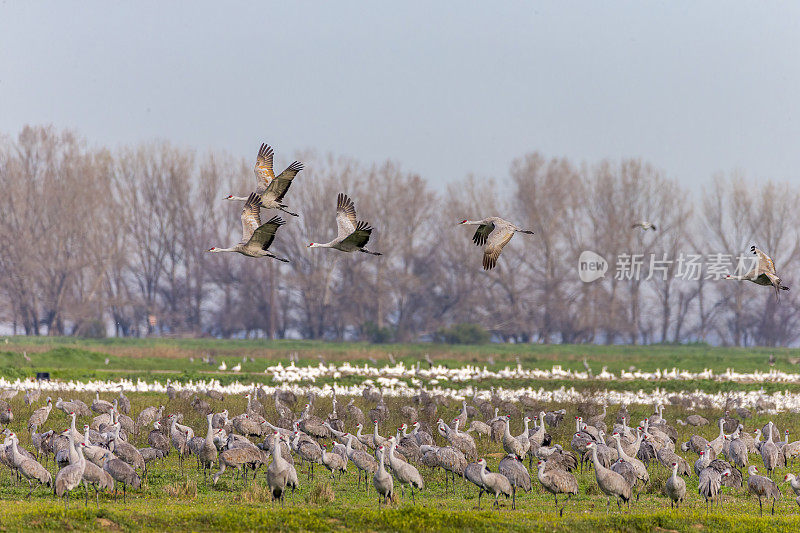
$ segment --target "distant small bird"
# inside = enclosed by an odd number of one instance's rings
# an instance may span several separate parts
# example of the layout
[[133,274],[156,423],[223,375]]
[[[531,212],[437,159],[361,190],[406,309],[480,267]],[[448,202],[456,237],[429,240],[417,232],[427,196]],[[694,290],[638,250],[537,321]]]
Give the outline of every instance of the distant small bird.
[[224,360],[218,367],[218,370],[223,371],[227,370],[227,366]]
[[337,200],[337,213],[336,217],[337,227],[337,237],[328,243],[310,243],[307,247],[314,248],[318,247],[323,248],[333,248],[345,252],[351,252],[358,251],[373,255],[382,255],[381,253],[369,251],[365,247],[369,240],[373,229],[368,222],[362,221],[357,221],[355,206],[353,202],[348,196],[343,193],[339,193]]
[[744,281],[750,281],[757,284],[765,286],[771,285],[775,288],[776,301],[780,300],[779,295],[781,290],[789,290],[789,287],[782,285],[782,280],[777,274],[773,260],[754,245],[750,249],[753,254],[757,256],[757,265],[745,275],[727,275],[725,279]]
[[31,359],[27,354],[27,352],[23,352],[23,358],[28,362],[32,361],[31,360]]
[[656,225],[648,221],[646,221],[642,220],[637,222],[632,225],[632,229],[640,228],[645,231],[650,230],[656,231],[657,230]]
[[105,358],[105,362],[104,360],[105,365],[108,365],[110,361],[110,359],[109,358]]
[[240,372],[242,367],[241,363],[240,363],[236,365],[230,369],[235,372]]
[[484,246],[483,265],[483,269],[488,270],[492,269],[496,266],[497,260],[504,247],[516,232],[534,235],[533,231],[520,229],[510,222],[498,217],[488,217],[481,220],[464,220],[458,223],[458,225],[477,225],[478,227],[472,239],[476,246]]

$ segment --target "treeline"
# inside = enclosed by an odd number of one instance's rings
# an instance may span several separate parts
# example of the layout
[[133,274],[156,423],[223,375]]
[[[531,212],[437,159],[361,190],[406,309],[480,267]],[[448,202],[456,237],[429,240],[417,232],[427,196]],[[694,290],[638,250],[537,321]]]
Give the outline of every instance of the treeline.
[[[395,162],[367,166],[353,159],[282,153],[275,139],[277,171],[296,158],[306,163],[285,199],[299,214],[279,230],[273,249],[292,260],[289,264],[205,251],[212,246],[229,246],[241,238],[240,203],[222,200],[227,193],[245,194],[254,187],[253,162],[217,152],[200,154],[162,141],[112,149],[92,147],[72,132],[36,126],[0,140],[0,319],[16,332],[32,335],[134,336],[153,335],[261,336],[402,341],[442,337],[436,333],[457,324],[479,324],[497,339],[518,342],[618,343],[703,342],[742,345],[790,345],[800,338],[800,313],[794,291],[784,292],[779,305],[771,288],[713,278],[727,255],[732,264],[755,243],[773,257],[784,282],[795,289],[800,238],[800,188],[736,176],[715,176],[701,194],[692,194],[657,169],[637,159],[582,165],[532,152],[513,161],[509,171],[493,178],[469,177],[453,183],[438,195],[423,177],[405,171]],[[340,190],[353,197],[360,217],[375,226],[370,248],[386,254],[381,257],[305,248],[310,241],[327,242],[335,234],[335,198]],[[470,242],[473,229],[457,226],[457,221],[499,215],[537,233],[516,236],[505,249],[494,272],[481,270],[481,251]],[[578,276],[578,257],[584,249],[598,253],[610,263],[604,279],[585,284]],[[640,279],[616,269],[637,253],[643,255]],[[686,257],[702,256],[699,280],[687,275]],[[656,223],[657,231],[633,230],[632,223],[643,219]],[[660,262],[648,280],[651,256]],[[253,139],[253,156],[262,139]]]

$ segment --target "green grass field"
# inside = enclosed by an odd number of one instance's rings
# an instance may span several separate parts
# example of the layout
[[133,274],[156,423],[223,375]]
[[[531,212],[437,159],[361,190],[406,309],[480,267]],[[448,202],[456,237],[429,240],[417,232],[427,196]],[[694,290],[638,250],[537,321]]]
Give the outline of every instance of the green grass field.
[[[306,479],[306,466],[297,464],[301,490],[287,498],[285,507],[270,502],[265,486],[265,467],[247,485],[228,470],[213,488],[190,457],[181,472],[175,451],[164,461],[152,464],[146,484],[139,490],[129,491],[126,505],[109,495],[101,495],[99,509],[91,498],[87,508],[77,492],[68,510],[45,488],[36,488],[31,499],[26,501],[27,483],[14,485],[9,469],[0,466],[0,529],[156,530],[405,531],[731,531],[800,530],[800,511],[789,486],[781,481],[788,469],[779,469],[775,475],[783,494],[775,517],[758,517],[758,501],[743,489],[723,488],[724,508],[706,516],[705,505],[697,493],[697,476],[687,479],[687,504],[679,511],[670,510],[669,501],[660,492],[669,472],[658,464],[650,465],[651,483],[630,511],[606,513],[606,501],[595,483],[593,471],[576,472],[581,494],[568,505],[562,519],[555,513],[552,497],[543,491],[533,475],[533,491],[518,496],[516,512],[502,499],[500,511],[489,511],[490,498],[483,497],[482,510],[477,510],[477,487],[459,479],[454,493],[444,493],[444,474],[419,467],[428,485],[413,507],[407,494],[387,509],[378,510],[376,492],[356,488],[357,473],[353,467],[340,479],[331,481],[322,467],[315,468],[315,480]],[[83,341],[72,339],[13,339],[7,345],[0,338],[0,377],[27,377],[37,370],[51,371],[59,379],[114,379],[134,376],[146,379],[219,378],[221,382],[264,380],[263,367],[276,361],[286,362],[288,353],[297,352],[302,362],[317,364],[319,354],[327,361],[369,362],[369,358],[388,363],[388,353],[411,364],[427,353],[446,366],[480,362],[494,356],[496,367],[515,365],[518,356],[524,366],[546,368],[556,364],[580,370],[584,356],[592,367],[608,366],[611,371],[635,366],[644,370],[677,366],[688,370],[765,369],[770,352],[777,356],[776,368],[793,372],[797,367],[788,360],[800,355],[794,350],[738,350],[692,346],[621,347],[565,346],[504,346],[456,347],[436,345],[387,346],[285,342],[186,340]],[[131,393],[133,417],[146,405],[166,404],[166,413],[182,412],[197,434],[204,434],[204,418],[190,407],[190,399],[167,400],[165,394]],[[794,413],[758,414],[744,423],[749,432],[773,419],[781,431],[788,428],[794,440],[800,437],[800,424]],[[30,447],[25,424],[35,406],[26,407],[20,394],[10,401],[16,417],[11,428],[20,435],[23,446]],[[242,374],[221,373],[199,359],[206,354],[235,365],[245,355],[256,360],[244,364]],[[748,391],[759,384],[676,382],[676,390],[708,389],[715,386]],[[218,402],[204,397],[216,411],[227,408],[233,416],[244,411],[247,400],[237,395]],[[500,445],[477,439],[479,451],[494,469],[503,454]],[[392,415],[380,431],[386,437],[400,425],[399,408],[408,400],[387,399]],[[711,439],[717,434],[712,426],[697,428],[676,426],[683,441],[695,432]],[[70,422],[64,413],[54,408],[45,428],[64,430]],[[551,435],[568,450],[573,426],[568,420]],[[459,401],[440,406],[437,415],[449,421],[460,409]],[[652,405],[631,405],[631,418],[637,421],[652,412]],[[601,386],[637,390],[653,383],[633,382],[605,383]],[[324,417],[330,410],[330,398],[319,397],[316,403],[316,414]],[[671,422],[686,415],[680,407],[667,406],[664,417]],[[92,393],[63,393],[64,398],[79,398],[91,405]],[[560,381],[543,381],[533,385],[547,388],[563,386]],[[719,415],[719,411],[697,410],[713,422]],[[618,406],[610,406],[607,422],[612,423]],[[520,433],[521,420],[514,420],[511,433]],[[133,444],[146,447],[146,431]],[[359,396],[356,402],[365,412],[370,408]],[[569,418],[576,413],[576,406],[566,406]],[[681,453],[692,464],[697,456]],[[751,462],[760,465],[760,457],[752,455]],[[503,386],[529,386],[527,382]],[[672,386],[668,380],[657,385]],[[544,409],[560,407],[543,404]],[[48,466],[54,473],[52,458]]]

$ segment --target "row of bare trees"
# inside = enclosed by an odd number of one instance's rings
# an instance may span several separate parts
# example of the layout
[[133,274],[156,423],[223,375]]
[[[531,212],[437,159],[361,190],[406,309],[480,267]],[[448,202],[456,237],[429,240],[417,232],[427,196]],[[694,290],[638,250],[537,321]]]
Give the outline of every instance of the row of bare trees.
[[[221,153],[200,154],[161,141],[113,150],[92,147],[73,133],[49,127],[27,127],[14,137],[0,138],[0,321],[16,332],[34,335],[192,335],[327,338],[391,338],[403,342],[427,337],[441,327],[459,323],[478,323],[500,340],[519,342],[619,343],[704,342],[744,345],[793,345],[800,336],[800,308],[791,291],[777,304],[771,289],[718,279],[755,243],[772,255],[786,284],[791,285],[800,270],[800,189],[785,184],[749,181],[738,175],[714,177],[701,194],[692,194],[648,164],[636,159],[581,165],[532,152],[512,162],[509,175],[492,178],[466,177],[438,195],[422,177],[404,171],[396,162],[367,166],[351,159],[298,153],[305,166],[286,198],[290,206],[301,213],[279,230],[274,249],[291,260],[289,265],[230,254],[205,254],[208,247],[233,244],[240,238],[239,203],[222,200],[227,193],[246,194],[253,186],[252,163]],[[360,217],[376,226],[370,248],[384,252],[382,258],[306,247],[310,241],[328,241],[334,233],[335,196],[341,190],[354,198]],[[518,236],[506,247],[494,272],[481,271],[481,252],[470,242],[471,231],[455,222],[497,214],[537,233]],[[578,257],[584,249],[594,251],[609,261],[605,278],[586,284],[578,278]],[[658,231],[633,230],[632,222],[643,219],[656,223]],[[279,152],[276,168],[291,161]]]

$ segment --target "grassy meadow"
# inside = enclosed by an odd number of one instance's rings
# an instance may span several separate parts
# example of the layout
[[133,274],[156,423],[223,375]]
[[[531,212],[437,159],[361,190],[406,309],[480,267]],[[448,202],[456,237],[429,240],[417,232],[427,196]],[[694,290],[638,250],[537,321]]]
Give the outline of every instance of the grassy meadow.
[[[319,464],[313,480],[307,478],[307,466],[296,461],[301,489],[286,498],[285,506],[271,503],[266,486],[264,466],[246,483],[229,469],[213,487],[190,456],[181,470],[174,450],[164,461],[152,463],[142,489],[128,491],[127,504],[101,493],[99,508],[92,494],[86,507],[78,490],[67,509],[47,488],[37,488],[27,501],[28,483],[14,484],[10,470],[0,466],[0,530],[132,530],[419,531],[729,531],[800,530],[800,511],[790,487],[781,480],[790,469],[780,469],[774,475],[783,493],[775,516],[758,517],[758,501],[743,488],[723,488],[723,508],[706,515],[706,506],[697,493],[697,476],[687,479],[687,503],[679,510],[672,510],[660,490],[670,473],[656,462],[650,465],[651,482],[629,511],[606,513],[606,500],[597,487],[593,470],[576,471],[581,493],[568,504],[562,518],[557,515],[551,495],[542,489],[532,471],[533,491],[518,494],[516,511],[502,498],[500,510],[490,510],[491,498],[484,496],[481,510],[477,509],[477,487],[459,479],[454,491],[445,492],[443,473],[418,466],[427,485],[412,507],[408,493],[380,511],[374,489],[357,489],[357,471],[352,465],[342,478],[333,480]],[[442,365],[487,364],[490,356],[496,368],[515,365],[517,356],[525,367],[548,368],[555,364],[582,370],[584,357],[597,373],[603,365],[613,372],[633,366],[645,370],[676,367],[689,370],[765,370],[770,353],[776,356],[775,368],[790,371],[800,370],[790,360],[800,355],[796,350],[732,349],[695,346],[617,347],[575,346],[478,346],[337,344],[293,341],[127,340],[26,339],[0,339],[0,377],[27,377],[38,371],[50,371],[55,379],[111,379],[137,377],[148,380],[215,378],[225,382],[268,381],[262,369],[297,352],[301,364],[350,360],[354,363],[389,363],[388,354],[413,365],[427,353]],[[190,406],[191,398],[168,400],[165,395],[154,393],[130,393],[133,419],[146,405],[166,405],[165,414],[180,412],[198,435],[204,435],[205,419]],[[762,385],[664,380],[660,382],[603,382],[602,388],[675,387],[675,391],[726,387],[741,390]],[[800,436],[800,419],[793,413],[756,414],[743,423],[749,432],[773,419],[780,430],[789,429],[794,441]],[[45,394],[33,407],[26,406],[21,393],[9,401],[16,417],[10,428],[20,435],[22,446],[32,449],[25,425],[33,409],[42,405]],[[558,429],[548,429],[555,442],[569,449],[573,414],[600,411],[596,405],[566,405],[567,419]],[[675,426],[682,441],[695,432],[711,440],[717,433],[713,425],[720,411],[697,410],[713,423],[701,428]],[[240,395],[228,395],[221,401],[203,397],[216,412],[227,408],[233,417],[245,410],[246,400]],[[402,422],[398,409],[410,400],[389,397],[390,419],[379,428],[382,436],[390,436]],[[478,449],[493,470],[504,454],[501,445],[477,437]],[[64,430],[70,424],[66,414],[54,408],[43,429]],[[209,356],[229,367],[247,357],[240,373],[221,372],[201,359]],[[451,401],[440,405],[436,416],[449,420],[460,411],[460,402]],[[315,414],[324,418],[330,412],[331,400],[320,396],[315,403]],[[664,417],[671,423],[688,414],[679,406],[667,406]],[[632,421],[652,414],[652,406],[630,405]],[[88,392],[64,393],[64,398],[78,398],[90,405],[94,395]],[[542,380],[537,386],[556,387],[573,384]],[[139,447],[147,446],[145,430],[132,442]],[[606,422],[612,426],[618,406],[610,406]],[[521,414],[512,422],[512,434],[521,432]],[[366,413],[372,406],[357,396],[356,403]],[[563,406],[542,403],[541,409],[556,409]],[[693,464],[695,454],[678,452]],[[760,457],[751,455],[751,462],[760,466]],[[275,410],[265,404],[269,420]],[[103,394],[104,399],[112,400],[115,394]],[[503,383],[506,387],[531,385]],[[47,466],[54,473],[52,457]],[[294,410],[299,414],[302,398]],[[580,386],[596,387],[591,381]],[[778,390],[797,388],[784,385]]]

